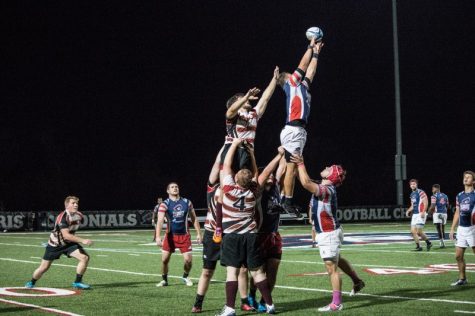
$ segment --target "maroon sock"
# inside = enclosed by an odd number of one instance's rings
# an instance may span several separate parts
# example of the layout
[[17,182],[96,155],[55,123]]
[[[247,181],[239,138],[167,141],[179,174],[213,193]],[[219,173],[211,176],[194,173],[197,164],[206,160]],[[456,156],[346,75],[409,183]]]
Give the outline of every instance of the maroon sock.
[[352,270],[349,275],[355,285],[357,283],[362,280],[358,277],[358,276],[354,270]]
[[216,204],[216,227],[222,228],[222,204],[218,202]]
[[259,289],[260,293],[261,293],[262,297],[266,303],[266,304],[271,305],[273,304],[273,302],[270,289],[268,284],[267,279],[264,280],[260,282],[256,283],[255,284],[256,288]]
[[226,284],[226,306],[230,307],[234,309],[235,307],[235,301],[238,288],[238,281],[227,281]]

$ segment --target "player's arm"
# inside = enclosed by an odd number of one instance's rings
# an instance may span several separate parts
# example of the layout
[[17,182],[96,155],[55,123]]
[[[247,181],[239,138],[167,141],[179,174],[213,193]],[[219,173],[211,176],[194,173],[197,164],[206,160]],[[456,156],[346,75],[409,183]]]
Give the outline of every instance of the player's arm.
[[431,196],[431,202],[428,212],[429,214],[433,214],[435,210],[436,202],[436,198],[433,194],[433,196]]
[[320,196],[320,188],[317,184],[312,181],[308,174],[304,163],[303,156],[295,155],[295,154],[291,156],[291,161],[295,163],[297,166],[297,173],[299,180],[304,188],[316,196]]
[[258,181],[257,181],[260,187],[264,186],[266,181],[272,173],[278,167],[281,160],[284,154],[284,149],[281,145],[278,149],[278,153],[273,159],[264,169],[258,177]]
[[425,193],[423,197],[421,197],[421,204],[422,208],[420,210],[421,217],[424,218],[426,215],[427,210],[428,206],[428,199],[426,194]]
[[64,239],[65,240],[69,242],[78,243],[80,243],[84,245],[92,245],[93,241],[88,239],[84,239],[80,237],[74,235],[70,233],[69,228],[61,228],[61,233]]
[[312,57],[306,73],[305,79],[309,85],[310,84],[311,84],[314,78],[318,64],[318,57],[321,50],[324,45],[323,42],[319,42],[315,44],[313,48]]
[[246,148],[246,149],[249,153],[251,164],[251,170],[250,170],[253,176],[253,181],[257,181],[258,175],[258,169],[255,157],[255,153],[253,148],[247,147]]
[[201,244],[202,238],[200,229],[200,225],[194,209],[192,205],[191,204],[190,217],[193,223],[194,227],[196,231],[196,239],[198,244]]
[[412,212],[413,212],[414,206],[412,200],[411,201],[411,205],[406,211],[406,215],[407,217],[411,216]]
[[275,70],[274,71],[273,76],[269,84],[265,90],[264,91],[260,99],[255,108],[255,109],[257,113],[258,117],[261,117],[264,113],[266,109],[267,105],[275,90],[275,88],[277,84],[277,80],[279,76],[279,67],[276,66]]
[[456,226],[458,225],[460,212],[459,206],[456,206],[456,210],[454,214],[454,216],[452,222],[451,229],[449,235],[450,240],[454,240],[454,235]]
[[[223,175],[225,176],[233,174],[232,167],[231,168],[234,158],[237,147],[243,142],[243,140],[238,138],[234,138],[232,143],[226,154],[223,164]],[[221,183],[221,187],[225,187],[223,183]]]
[[161,247],[162,245],[161,233],[162,227],[164,223],[165,213],[165,211],[162,211],[162,204],[161,203],[157,218],[157,223],[155,233],[155,238],[157,246]]
[[222,152],[224,148],[224,144],[219,151],[217,155],[211,170],[209,175],[208,180],[209,184],[212,185],[218,182],[219,180],[220,163],[220,159]]
[[312,38],[309,45],[300,62],[298,66],[298,69],[302,70],[304,73],[306,72],[312,57],[313,52],[313,48],[315,45],[315,38]]
[[257,94],[261,91],[257,88],[252,88],[241,98],[240,98],[233,103],[228,109],[226,113],[226,118],[229,119],[233,119],[237,114],[240,108],[249,100],[254,100],[258,99]]

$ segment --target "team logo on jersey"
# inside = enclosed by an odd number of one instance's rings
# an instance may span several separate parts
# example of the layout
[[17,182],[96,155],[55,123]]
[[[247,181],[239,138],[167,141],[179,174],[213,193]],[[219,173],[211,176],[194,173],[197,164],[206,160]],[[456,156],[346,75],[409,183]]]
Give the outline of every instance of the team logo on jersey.
[[177,205],[173,208],[173,215],[174,219],[183,217],[184,215],[184,213],[182,205],[179,204]]
[[465,200],[464,198],[460,204],[460,211],[468,211],[470,207],[470,198],[465,198]]

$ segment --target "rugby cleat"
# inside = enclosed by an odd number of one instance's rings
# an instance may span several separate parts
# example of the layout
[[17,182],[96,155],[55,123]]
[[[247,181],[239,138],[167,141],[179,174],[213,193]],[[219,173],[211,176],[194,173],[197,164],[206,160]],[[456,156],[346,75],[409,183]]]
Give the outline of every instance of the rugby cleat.
[[215,315],[216,316],[236,316],[235,310],[232,308],[225,305],[220,313]]
[[201,313],[202,311],[202,307],[197,306],[193,306],[192,311],[191,309],[191,313]]
[[416,247],[416,248],[411,251],[423,251],[422,247]]
[[261,303],[259,303],[258,306],[257,310],[259,313],[263,313],[267,312],[267,309],[265,304]]
[[241,304],[240,309],[243,311],[253,311],[255,310],[254,307],[248,304]]
[[168,282],[164,280],[160,281],[160,282],[156,284],[156,287],[161,287],[168,286]]
[[318,311],[321,312],[334,312],[339,311],[343,309],[343,304],[335,305],[337,304],[332,303],[328,305],[323,307],[318,308]]
[[270,305],[266,304],[265,307],[266,305],[266,313],[269,314],[276,314],[275,308],[274,304]]
[[90,289],[91,287],[91,286],[85,283],[79,282],[73,282],[72,285],[73,288],[78,289]]
[[258,309],[258,305],[259,305],[256,300],[255,297],[248,295],[247,300],[248,298],[249,305],[253,307],[256,311]]
[[25,285],[25,288],[31,289],[35,287],[35,283],[34,285],[32,281],[28,281]]
[[186,286],[193,286],[193,282],[188,278],[182,278],[182,280]]
[[431,247],[432,249],[433,244],[430,242],[426,244],[426,247],[427,251],[430,251]]
[[358,282],[353,285],[353,288],[349,294],[349,296],[353,296],[355,295],[362,290],[365,286],[365,282],[363,280],[359,280]]
[[451,286],[460,286],[468,284],[467,279],[458,279],[457,281],[451,284]]

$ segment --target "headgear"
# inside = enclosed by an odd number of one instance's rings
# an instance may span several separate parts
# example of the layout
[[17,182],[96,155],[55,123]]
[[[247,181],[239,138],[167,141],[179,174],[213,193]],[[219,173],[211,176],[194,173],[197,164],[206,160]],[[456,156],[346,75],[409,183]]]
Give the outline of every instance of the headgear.
[[346,172],[342,167],[341,165],[332,165],[330,168],[330,175],[326,178],[334,184],[332,185],[338,185],[342,183],[345,178]]

